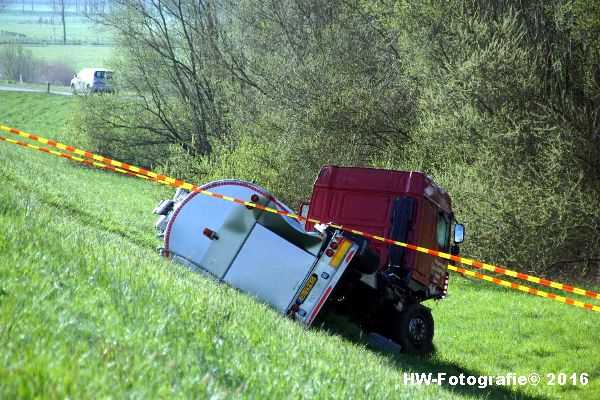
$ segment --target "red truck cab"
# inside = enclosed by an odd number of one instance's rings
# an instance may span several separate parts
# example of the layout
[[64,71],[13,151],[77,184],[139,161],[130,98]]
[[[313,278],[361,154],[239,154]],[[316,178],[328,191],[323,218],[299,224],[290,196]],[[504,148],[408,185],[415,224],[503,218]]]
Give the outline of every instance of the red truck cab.
[[[447,253],[458,254],[458,244],[463,241],[464,227],[460,224],[454,224],[454,245],[451,241],[452,226],[455,221],[449,194],[422,172],[403,171],[353,167],[341,167],[329,165],[322,168],[314,184],[310,202],[300,202],[299,215],[306,217],[410,244]],[[425,253],[408,250],[403,247],[372,240],[358,259],[372,260],[369,254],[379,256],[370,265],[377,264],[378,268],[373,267],[368,271],[361,267],[359,262],[347,272],[331,297],[331,306],[339,313],[347,313],[365,332],[390,338],[397,343],[408,353],[421,354],[430,351],[434,332],[434,323],[430,309],[420,303],[426,300],[443,298],[447,290],[448,277],[446,261]],[[309,231],[313,230],[313,224],[307,223],[304,228]]]
[[[451,246],[451,229],[454,218],[449,195],[429,177],[420,172],[402,171],[353,167],[341,167],[328,165],[322,168],[314,184],[310,203],[301,203],[299,214],[325,222],[333,222],[342,226],[403,242],[445,252],[458,252],[458,246]],[[370,245],[380,258],[379,268],[395,275],[402,281],[410,296],[416,301],[444,297],[447,281],[447,264],[434,256],[373,240]],[[307,222],[305,229],[309,231],[313,229],[313,224]]]

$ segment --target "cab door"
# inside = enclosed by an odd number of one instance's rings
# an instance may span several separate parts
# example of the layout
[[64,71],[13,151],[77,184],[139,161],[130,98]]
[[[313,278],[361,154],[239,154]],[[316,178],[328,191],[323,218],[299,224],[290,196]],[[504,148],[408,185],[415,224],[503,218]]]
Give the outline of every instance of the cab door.
[[[434,204],[424,197],[421,217],[419,233],[418,245],[430,249],[445,252],[449,252],[450,218],[444,213]],[[439,290],[443,289],[445,276],[447,269],[446,261],[432,255],[419,252],[416,258],[416,264],[412,277],[417,281],[427,287],[432,284],[438,287]]]
[[[421,217],[419,229],[419,237],[416,245],[435,250],[440,250],[436,240],[437,207],[430,201],[426,198],[423,198],[422,204]],[[425,286],[428,287],[433,276],[432,269],[435,259],[433,255],[417,252],[416,260],[412,275],[413,279]]]

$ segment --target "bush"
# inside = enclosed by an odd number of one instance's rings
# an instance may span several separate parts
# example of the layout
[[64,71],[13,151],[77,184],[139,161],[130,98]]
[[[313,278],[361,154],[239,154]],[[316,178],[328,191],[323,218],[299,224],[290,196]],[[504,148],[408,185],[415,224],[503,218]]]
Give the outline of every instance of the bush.
[[[83,96],[77,96],[77,101],[71,122],[74,130],[81,132],[82,136],[86,137],[91,149],[100,154],[141,167],[153,169],[166,163],[170,153],[168,141],[161,134],[161,130],[153,128],[157,123],[139,110],[142,106],[139,99],[114,95],[92,94]],[[131,124],[137,125],[139,129],[131,128]]]
[[48,83],[69,86],[72,79],[76,71],[71,67],[62,61],[56,61],[50,62],[42,60],[35,60],[36,69],[35,80],[41,83]]
[[34,82],[36,68],[31,51],[27,50],[21,45],[14,43],[0,45],[0,76],[4,79],[18,81],[22,80],[28,82]]
[[[425,171],[451,193],[456,214],[470,231],[464,251],[470,256],[503,264],[516,269],[540,272],[559,271],[594,276],[600,263],[600,135],[600,73],[598,67],[598,19],[593,17],[597,2],[583,0],[572,2],[463,2],[456,0],[399,7],[393,2],[353,1],[332,2],[275,0],[267,3],[256,0],[206,2],[199,11],[196,2],[183,1],[185,12],[171,16],[181,29],[166,29],[164,20],[147,25],[149,10],[133,2],[104,21],[119,31],[118,39],[122,55],[120,75],[133,95],[120,100],[104,97],[85,99],[88,108],[80,122],[99,150],[131,162],[161,164],[169,173],[196,183],[221,178],[253,179],[293,206],[296,201],[307,198],[316,174],[324,164],[371,166]],[[206,27],[189,37],[185,33],[189,26]],[[174,47],[165,52],[164,42]]]
[[30,50],[26,49],[23,45],[16,43],[0,44],[0,78],[15,81],[20,81],[32,83],[47,83],[63,85],[69,85],[72,78],[76,71],[63,61],[47,61],[38,59],[33,56]]

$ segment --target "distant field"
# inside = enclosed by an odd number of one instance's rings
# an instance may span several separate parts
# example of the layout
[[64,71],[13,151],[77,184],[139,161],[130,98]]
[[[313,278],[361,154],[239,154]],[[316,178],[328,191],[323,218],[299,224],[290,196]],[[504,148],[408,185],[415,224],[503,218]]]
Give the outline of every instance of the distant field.
[[[23,11],[22,4],[10,3],[7,11],[0,14],[0,45],[16,41],[23,44],[26,49],[30,50],[36,59],[48,61],[63,61],[75,72],[87,67],[105,67],[113,51],[114,46],[110,33],[100,30],[83,15],[75,12],[74,4],[70,7],[66,19],[67,45],[62,45],[62,27],[59,14],[53,12],[47,3],[41,3],[36,0],[32,2],[28,1]],[[44,81],[42,77],[36,77],[34,81]],[[33,12],[30,8],[33,3]],[[67,82],[61,78],[62,83]]]
[[92,45],[27,45],[26,48],[32,51],[34,57],[50,61],[63,61],[69,65],[77,71],[86,67],[103,67],[112,54],[114,47],[109,45],[102,46]]
[[[30,43],[34,42],[45,43],[58,43],[62,41],[62,26],[59,15],[47,10],[38,10],[21,12],[11,8],[7,12],[0,14],[0,30],[26,36],[18,39]],[[110,34],[102,31],[93,26],[87,18],[81,15],[74,13],[67,13],[66,20],[66,25],[67,41],[77,43],[100,44],[107,44],[111,42]],[[0,38],[3,43],[14,38],[5,33]]]

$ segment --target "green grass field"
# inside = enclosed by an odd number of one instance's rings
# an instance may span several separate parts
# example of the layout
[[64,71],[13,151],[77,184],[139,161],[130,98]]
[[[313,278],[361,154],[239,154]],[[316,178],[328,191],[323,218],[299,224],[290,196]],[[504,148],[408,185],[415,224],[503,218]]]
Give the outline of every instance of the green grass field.
[[[0,79],[0,86],[5,86],[13,88],[31,89],[47,91],[47,84],[38,83],[40,84],[33,83],[29,83],[25,82],[22,84],[16,81],[4,80]],[[65,85],[60,85],[53,84],[51,87],[51,91],[64,92],[69,93],[71,90],[69,86]]]
[[87,67],[106,67],[108,61],[112,54],[114,46],[108,45],[32,45],[26,45],[25,48],[31,50],[34,57],[48,61],[62,61],[77,71]]
[[[62,26],[58,15],[53,14],[50,8],[37,4],[35,6],[35,11],[30,11],[27,7],[24,13],[13,4],[8,11],[0,14],[0,31],[26,35],[26,38],[18,38],[23,42],[26,49],[30,50],[35,58],[47,61],[61,61],[65,63],[76,71],[86,67],[105,67],[112,54],[114,47],[111,36],[107,33],[96,27],[86,17],[74,13],[74,10],[67,14],[66,23],[68,45],[62,45]],[[5,34],[0,34],[0,44],[13,41],[16,37]]]
[[[38,41],[42,41],[46,43],[57,43],[62,41],[62,23],[58,14],[53,14],[51,10],[37,7],[34,11],[26,10],[24,13],[19,10],[12,8],[0,15],[0,30],[4,31],[17,33],[25,35],[27,42]],[[66,17],[65,22],[67,37],[68,41],[79,43],[98,44],[106,44],[110,43],[112,38],[105,32],[92,26],[88,20],[84,16],[69,12]]]
[[[426,399],[453,398],[600,399],[600,314],[453,275],[447,299],[431,305],[436,323],[435,355],[425,359],[382,353],[368,347],[357,329],[328,321],[320,328],[306,330],[242,293],[197,275],[159,257],[153,249],[161,243],[154,236],[152,207],[172,191],[138,179],[77,165],[72,162],[0,141],[0,382],[0,398],[153,398],[182,397],[205,398],[403,398]],[[0,92],[0,123],[84,148],[87,141],[68,128],[69,115],[77,98],[33,94]],[[442,372],[452,375],[540,374],[540,385],[478,388],[446,385],[420,386],[403,384],[404,372]],[[547,386],[547,373],[589,373],[589,384]],[[14,136],[0,130],[0,136]]]

